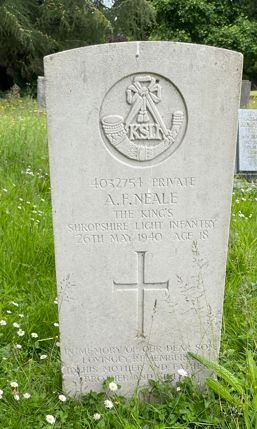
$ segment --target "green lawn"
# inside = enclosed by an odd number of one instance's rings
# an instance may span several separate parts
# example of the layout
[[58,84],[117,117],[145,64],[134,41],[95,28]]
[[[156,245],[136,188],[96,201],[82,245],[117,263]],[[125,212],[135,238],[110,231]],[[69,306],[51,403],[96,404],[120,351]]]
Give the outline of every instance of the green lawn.
[[251,91],[250,96],[249,108],[256,109],[257,109],[257,91]]
[[[0,322],[0,429],[77,428],[135,429],[222,428],[257,428],[255,416],[257,408],[257,371],[252,357],[256,359],[257,333],[257,186],[238,181],[234,191],[227,273],[220,363],[237,376],[240,388],[228,378],[222,383],[224,391],[219,385],[212,386],[213,390],[198,392],[186,376],[175,388],[169,382],[162,384],[152,381],[150,389],[136,394],[129,401],[109,389],[107,380],[101,394],[92,393],[76,400],[65,400],[62,395],[58,336],[56,294],[54,267],[53,233],[52,228],[45,114],[38,114],[35,101],[23,99],[14,101],[2,100],[0,104],[0,233],[1,287]],[[112,400],[113,409],[106,408],[105,399]],[[214,394],[215,388],[225,400]],[[148,401],[141,401],[142,397],[146,397]]]

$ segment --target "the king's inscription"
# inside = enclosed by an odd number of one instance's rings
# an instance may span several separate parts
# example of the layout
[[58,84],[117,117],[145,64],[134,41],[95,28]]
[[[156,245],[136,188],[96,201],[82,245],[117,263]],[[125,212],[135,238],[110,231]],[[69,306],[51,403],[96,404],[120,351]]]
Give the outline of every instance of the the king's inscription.
[[[182,97],[176,88],[169,82],[165,79],[155,75],[149,74],[138,74],[127,77],[128,83],[124,82],[123,98],[123,105],[125,106],[124,115],[118,114],[105,115],[108,111],[108,101],[117,96],[117,86],[120,86],[120,82],[111,89],[107,95],[102,107],[100,121],[105,140],[109,147],[113,148],[128,159],[143,163],[153,160],[160,160],[164,159],[174,151],[182,141],[185,132],[187,119],[185,105]],[[171,97],[169,92],[173,92],[175,96]],[[169,102],[173,99],[173,104]]]

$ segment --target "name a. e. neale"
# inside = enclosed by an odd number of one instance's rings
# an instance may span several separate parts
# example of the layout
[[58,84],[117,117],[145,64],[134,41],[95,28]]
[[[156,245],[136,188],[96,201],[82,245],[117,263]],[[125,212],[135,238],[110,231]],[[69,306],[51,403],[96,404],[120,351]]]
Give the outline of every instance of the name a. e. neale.
[[134,205],[134,206],[141,205],[162,205],[177,204],[178,200],[178,196],[176,192],[172,192],[166,193],[167,192],[157,193],[146,192],[144,193],[136,193],[132,194],[124,193],[118,196],[114,196],[113,194],[108,194],[105,201],[105,205],[117,206],[121,206]]

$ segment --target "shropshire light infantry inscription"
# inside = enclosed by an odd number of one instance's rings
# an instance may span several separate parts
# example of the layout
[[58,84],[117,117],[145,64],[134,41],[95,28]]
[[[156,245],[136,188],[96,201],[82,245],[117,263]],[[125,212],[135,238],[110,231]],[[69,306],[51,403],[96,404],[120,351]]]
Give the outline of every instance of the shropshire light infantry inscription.
[[52,55],[45,59],[50,162],[60,327],[61,354],[64,389],[68,394],[77,394],[94,389],[99,390],[103,380],[110,376],[120,383],[124,394],[131,394],[136,386],[144,384],[151,378],[165,379],[171,376],[176,379],[178,368],[184,368],[200,382],[204,376],[203,369],[188,359],[187,352],[192,351],[217,360],[219,346],[235,146],[241,79],[242,58],[238,53],[216,48],[168,42],[132,42],[88,47]]

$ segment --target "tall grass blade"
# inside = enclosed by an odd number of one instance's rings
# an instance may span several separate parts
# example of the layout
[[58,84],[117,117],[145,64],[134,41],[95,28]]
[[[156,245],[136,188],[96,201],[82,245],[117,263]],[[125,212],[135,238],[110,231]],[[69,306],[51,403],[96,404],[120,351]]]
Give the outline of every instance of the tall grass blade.
[[251,379],[251,383],[253,384],[254,387],[256,385],[257,371],[257,367],[254,360],[252,352],[248,351],[246,354],[247,362]]
[[237,378],[225,368],[217,363],[211,361],[204,357],[203,357],[189,351],[188,355],[209,369],[212,370],[220,377],[224,380],[232,387],[241,395],[243,394],[243,389],[240,380]]
[[241,404],[239,400],[231,395],[227,388],[226,388],[222,385],[216,380],[211,378],[207,378],[206,381],[207,386],[222,398],[226,400],[228,402],[239,407],[241,406]]

